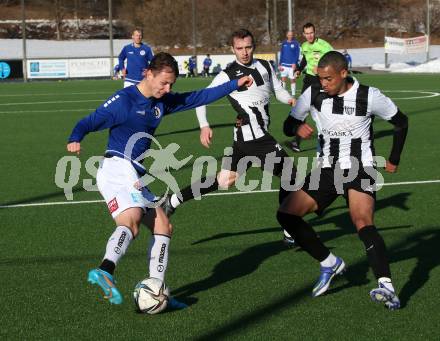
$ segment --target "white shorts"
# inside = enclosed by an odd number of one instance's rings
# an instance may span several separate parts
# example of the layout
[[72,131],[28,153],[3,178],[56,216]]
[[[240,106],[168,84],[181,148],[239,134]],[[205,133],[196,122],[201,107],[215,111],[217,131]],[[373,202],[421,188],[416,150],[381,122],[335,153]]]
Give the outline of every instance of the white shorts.
[[132,165],[130,161],[115,156],[110,158],[104,158],[101,162],[96,176],[98,189],[106,202],[113,219],[125,210],[134,207],[139,207],[145,211],[154,206],[155,196],[145,187],[138,189],[141,186],[136,186],[139,182],[140,177]]
[[281,65],[282,71],[280,71],[280,76],[283,78],[288,77],[290,79],[296,79],[296,77],[294,71],[292,67],[282,66]]

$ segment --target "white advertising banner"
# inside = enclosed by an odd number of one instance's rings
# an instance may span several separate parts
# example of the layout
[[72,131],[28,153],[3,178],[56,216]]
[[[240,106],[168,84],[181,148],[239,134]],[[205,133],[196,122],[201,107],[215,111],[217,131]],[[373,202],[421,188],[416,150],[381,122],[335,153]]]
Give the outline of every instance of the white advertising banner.
[[413,38],[405,39],[406,41],[406,45],[407,53],[424,53],[428,51],[428,44],[429,40],[427,35]]
[[69,59],[69,77],[73,78],[80,77],[101,77],[110,76],[110,58],[96,58],[92,59]]
[[428,48],[428,36],[420,36],[413,38],[405,38],[385,37],[385,53],[401,54],[405,54],[422,53],[426,52]]
[[27,60],[27,73],[29,78],[68,78],[68,60]]

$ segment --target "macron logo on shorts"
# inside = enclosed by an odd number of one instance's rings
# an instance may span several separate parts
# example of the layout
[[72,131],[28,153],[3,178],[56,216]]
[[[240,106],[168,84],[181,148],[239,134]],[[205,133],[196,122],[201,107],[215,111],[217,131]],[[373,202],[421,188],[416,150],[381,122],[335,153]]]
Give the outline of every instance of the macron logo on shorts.
[[109,201],[107,205],[108,205],[108,208],[111,214],[117,210],[119,208],[116,198],[113,198],[113,199]]

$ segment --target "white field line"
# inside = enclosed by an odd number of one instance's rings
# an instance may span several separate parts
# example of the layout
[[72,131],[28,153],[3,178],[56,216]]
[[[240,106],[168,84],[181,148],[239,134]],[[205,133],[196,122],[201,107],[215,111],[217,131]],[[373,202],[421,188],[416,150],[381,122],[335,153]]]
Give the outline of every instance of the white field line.
[[[29,207],[44,206],[67,205],[83,204],[98,203],[104,202],[104,200],[87,200],[83,201],[70,201],[54,202],[32,203],[27,204],[5,205],[0,205],[0,209],[10,208]],[[273,189],[269,190],[259,190],[243,192],[222,192],[206,194],[205,196],[216,196],[231,195],[254,194],[269,193],[278,192],[278,190]],[[380,184],[383,186],[393,186],[416,185],[425,184],[440,183],[440,180],[426,180],[424,181],[412,181],[402,182],[386,183]]]
[[[29,97],[50,96],[58,96],[59,94],[60,93],[56,93],[52,92],[53,93],[27,93],[5,94],[0,94],[0,97]],[[108,91],[99,91],[97,92],[74,92],[64,93],[63,96],[74,95],[101,95],[101,94],[109,96],[114,92]],[[383,92],[422,92],[420,93],[426,92],[435,93],[439,91],[440,91],[440,89],[419,89],[415,90],[380,90]],[[300,93],[299,89],[298,91],[297,89],[296,93]]]
[[[28,105],[51,104],[77,103],[94,102],[100,102],[106,99],[92,99],[90,100],[85,100],[51,101],[29,102],[18,102],[4,103],[0,103],[0,106]],[[387,90],[386,92],[412,93],[417,93],[425,94],[422,96],[418,96],[395,98],[391,97],[391,99],[396,100],[420,99],[436,97],[440,96],[439,92],[426,91],[414,90]],[[23,113],[30,112],[43,112],[41,111],[35,111],[29,110],[31,111],[16,111],[0,112],[1,113],[12,113],[19,112]],[[225,106],[229,106],[229,104],[212,104],[209,106],[218,106],[220,107]],[[285,104],[277,102],[271,102],[272,105],[285,105]],[[52,111],[48,110],[44,112],[56,112],[61,110],[54,110]]]

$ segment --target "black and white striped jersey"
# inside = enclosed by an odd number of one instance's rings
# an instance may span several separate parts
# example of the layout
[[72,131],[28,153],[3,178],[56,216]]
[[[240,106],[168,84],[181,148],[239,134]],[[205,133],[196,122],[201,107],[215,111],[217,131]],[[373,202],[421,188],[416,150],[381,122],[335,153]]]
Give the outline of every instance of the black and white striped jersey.
[[[246,66],[235,61],[223,71],[218,74],[211,83],[209,87],[220,85],[230,80],[238,79],[246,75],[250,75],[254,82],[250,88],[243,87],[227,96],[232,106],[236,112],[238,117],[242,122],[241,127],[234,127],[234,141],[249,141],[263,137],[267,132],[270,123],[269,106],[271,93],[274,92],[277,99],[283,103],[287,103],[292,98],[288,91],[284,89],[281,82],[268,61],[255,58],[250,66]],[[209,125],[206,119],[206,107],[204,106],[196,109],[200,127],[208,126]]]
[[298,98],[296,106],[292,108],[290,115],[299,120],[304,121],[309,112],[316,124],[319,141],[318,152],[322,160],[322,167],[331,167],[338,161],[342,169],[351,168],[351,157],[355,157],[365,166],[374,166],[374,151],[372,126],[374,115],[388,121],[397,113],[398,109],[391,99],[382,94],[379,89],[359,84],[357,80],[350,78],[348,81],[353,83],[352,87],[343,95],[330,96],[323,91],[320,86],[311,86]]

